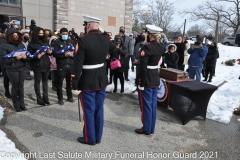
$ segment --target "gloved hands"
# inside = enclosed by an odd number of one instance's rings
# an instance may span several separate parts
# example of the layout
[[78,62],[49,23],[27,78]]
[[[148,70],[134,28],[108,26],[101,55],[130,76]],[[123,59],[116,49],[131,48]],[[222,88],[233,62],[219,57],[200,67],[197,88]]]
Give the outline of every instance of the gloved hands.
[[140,90],[144,90],[144,87],[140,87],[140,85],[138,85],[138,89]]

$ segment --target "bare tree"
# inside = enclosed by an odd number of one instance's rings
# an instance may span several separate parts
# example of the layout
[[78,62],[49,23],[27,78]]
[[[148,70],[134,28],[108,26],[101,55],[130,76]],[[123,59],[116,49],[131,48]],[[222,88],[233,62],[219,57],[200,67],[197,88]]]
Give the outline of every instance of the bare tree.
[[206,29],[206,26],[201,26],[197,24],[189,28],[188,32],[187,30],[187,35],[190,36],[202,35],[206,35],[206,31],[205,33]]
[[239,28],[240,24],[240,0],[214,0],[217,2],[228,2],[232,4],[233,4],[234,7],[230,7],[226,10],[221,10],[221,12],[223,17],[224,18],[220,21],[229,27],[232,28],[234,33],[233,33],[235,36]]
[[171,23],[173,19],[172,17],[175,11],[175,8],[173,3],[171,3],[167,0],[151,0],[148,4],[140,3],[145,5],[141,7],[141,6],[137,9],[135,11],[135,15],[144,25],[149,24],[153,24],[160,27],[166,32],[170,26]]
[[175,9],[174,4],[170,2],[167,0],[153,0],[147,5],[151,8],[152,12],[152,17],[153,23],[157,26],[161,27],[163,30],[167,31],[168,28],[173,18],[172,18],[175,11]]
[[191,16],[191,20],[193,21],[202,20],[206,20],[210,23],[212,23],[215,33],[215,42],[218,42],[218,36],[219,28],[219,24],[222,18],[221,12],[223,9],[223,5],[219,4],[214,4],[211,2],[206,2],[201,5],[197,6],[198,7],[192,10],[188,11],[181,12],[183,13],[181,14],[190,14]]

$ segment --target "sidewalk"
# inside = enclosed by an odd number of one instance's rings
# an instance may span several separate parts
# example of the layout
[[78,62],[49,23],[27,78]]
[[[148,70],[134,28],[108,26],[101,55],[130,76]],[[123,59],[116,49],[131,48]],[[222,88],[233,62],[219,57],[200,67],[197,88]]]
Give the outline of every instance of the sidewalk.
[[[51,89],[51,81],[49,81],[49,98],[51,105],[47,106],[39,106],[34,99],[36,99],[33,86],[34,80],[29,81],[25,80],[25,102],[28,110],[23,112],[17,113],[13,112],[9,107],[5,113],[5,117],[2,121],[0,127],[16,145],[19,150],[31,153],[31,159],[72,159],[122,159],[176,159],[180,158],[185,159],[239,159],[240,141],[240,126],[236,115],[232,118],[230,124],[226,125],[208,119],[205,121],[201,118],[197,118],[183,125],[173,111],[168,111],[161,108],[157,108],[157,117],[155,134],[148,136],[135,134],[134,130],[141,127],[140,112],[137,99],[133,95],[107,93],[104,110],[105,119],[103,135],[101,143],[94,146],[84,145],[77,142],[77,138],[82,135],[80,132],[78,119],[77,96],[74,96],[75,102],[73,103],[67,102],[64,96],[65,104],[61,106],[57,104],[57,97],[56,92]],[[3,81],[1,77],[0,82],[0,93],[4,95]],[[7,101],[11,104],[11,100]]]

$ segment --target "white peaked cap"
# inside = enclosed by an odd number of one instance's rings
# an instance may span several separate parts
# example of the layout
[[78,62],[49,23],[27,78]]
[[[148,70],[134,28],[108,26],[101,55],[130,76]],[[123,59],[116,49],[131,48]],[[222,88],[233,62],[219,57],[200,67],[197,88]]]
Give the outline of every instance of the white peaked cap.
[[99,18],[86,15],[83,15],[84,21],[87,22],[94,22],[98,23],[102,20],[100,19]]
[[162,29],[161,28],[154,25],[146,25],[146,27],[149,33],[158,34],[160,34],[161,30],[162,31],[164,30]]

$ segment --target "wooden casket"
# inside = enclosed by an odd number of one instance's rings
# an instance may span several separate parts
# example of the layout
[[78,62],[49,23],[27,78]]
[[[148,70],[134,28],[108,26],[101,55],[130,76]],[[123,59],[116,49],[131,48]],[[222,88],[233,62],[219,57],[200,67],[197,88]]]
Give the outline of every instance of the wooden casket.
[[186,72],[184,71],[171,68],[161,68],[160,71],[160,78],[162,78],[174,81],[181,81],[188,80],[188,72]]

